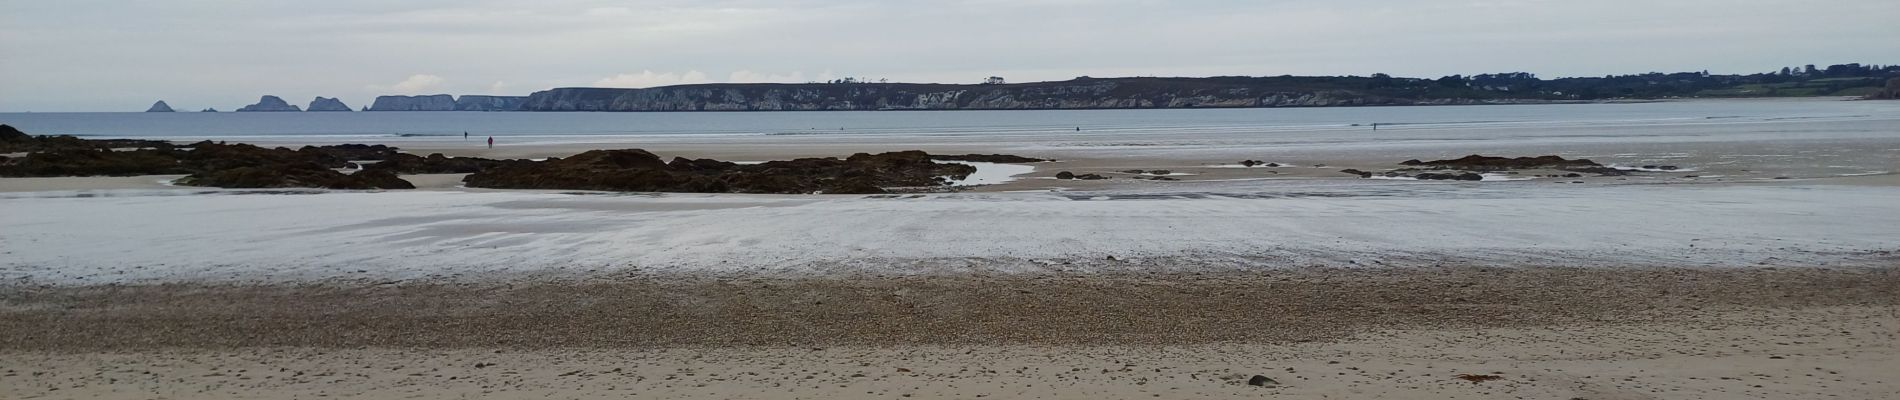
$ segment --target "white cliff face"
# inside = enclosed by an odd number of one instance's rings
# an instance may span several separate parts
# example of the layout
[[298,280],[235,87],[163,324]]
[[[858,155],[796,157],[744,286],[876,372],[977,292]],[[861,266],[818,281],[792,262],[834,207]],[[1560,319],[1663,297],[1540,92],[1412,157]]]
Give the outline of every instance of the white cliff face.
[[314,112],[320,111],[331,112],[349,112],[354,111],[349,107],[338,99],[334,98],[317,97],[311,101],[306,110]]
[[239,112],[297,112],[302,110],[296,106],[289,104],[280,98],[270,95],[266,95],[261,97],[258,103],[243,107],[237,110]]
[[155,103],[149,108],[144,112],[175,112],[165,101],[160,100]]

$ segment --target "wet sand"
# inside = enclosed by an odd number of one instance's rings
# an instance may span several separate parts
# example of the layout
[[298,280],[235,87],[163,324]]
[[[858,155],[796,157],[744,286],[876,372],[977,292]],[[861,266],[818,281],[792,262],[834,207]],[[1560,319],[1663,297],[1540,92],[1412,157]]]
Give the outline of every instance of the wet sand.
[[[1900,327],[1900,276],[1893,268],[1787,269],[1575,268],[1444,268],[1274,271],[1252,274],[967,275],[958,277],[823,279],[619,279],[560,284],[434,285],[157,285],[6,288],[0,325],[0,398],[209,398],[541,396],[572,398],[1064,398],[1399,397],[1635,399],[1877,397],[1900,389],[1900,381],[1884,373],[1896,361],[1895,330]],[[1244,385],[1256,373],[1279,382],[1271,388]],[[1461,373],[1499,377],[1476,383],[1457,378]]]

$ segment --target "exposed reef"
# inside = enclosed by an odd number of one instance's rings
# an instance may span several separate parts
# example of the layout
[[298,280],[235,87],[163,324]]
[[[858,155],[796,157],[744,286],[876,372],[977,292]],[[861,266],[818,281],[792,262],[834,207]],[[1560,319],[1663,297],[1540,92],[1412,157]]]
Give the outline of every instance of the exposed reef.
[[715,160],[675,158],[668,162],[644,149],[588,151],[568,158],[523,164],[505,164],[469,175],[464,181],[470,187],[521,189],[548,189],[700,193],[859,194],[887,193],[891,188],[947,186],[952,179],[963,179],[977,169],[969,165],[933,162],[928,154],[921,151],[907,151],[876,154],[859,153],[846,158],[809,158],[745,165]]

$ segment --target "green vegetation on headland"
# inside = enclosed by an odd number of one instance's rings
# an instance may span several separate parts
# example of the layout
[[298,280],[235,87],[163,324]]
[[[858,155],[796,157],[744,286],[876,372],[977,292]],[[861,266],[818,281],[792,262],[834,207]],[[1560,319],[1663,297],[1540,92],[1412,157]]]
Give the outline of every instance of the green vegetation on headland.
[[1435,79],[1394,77],[1386,75],[1329,77],[1256,77],[1230,76],[1195,78],[1077,78],[1069,81],[1010,84],[995,76],[980,84],[936,84],[890,83],[850,78],[821,83],[791,84],[698,84],[639,89],[597,88],[561,88],[533,93],[521,104],[520,111],[720,111],[933,110],[1295,107],[1406,105],[1497,104],[1642,99],[1729,97],[1864,96],[1877,95],[1884,81],[1900,76],[1900,66],[1844,64],[1819,68],[1812,66],[1746,75],[1713,75],[1707,71],[1548,79],[1522,72],[1440,77]]
[[[557,88],[522,96],[463,95],[381,96],[363,111],[811,111],[834,110],[969,110],[1199,108],[1503,104],[1694,98],[1797,97],[1833,96],[1878,99],[1895,98],[1899,90],[1883,87],[1883,82],[1900,77],[1900,66],[1841,64],[1818,68],[1813,65],[1745,75],[1714,75],[1705,71],[1545,79],[1523,72],[1444,76],[1436,79],[1393,77],[1382,73],[1369,76],[1221,76],[1196,78],[1172,77],[1077,78],[1065,81],[1008,84],[1002,77],[991,77],[978,84],[893,83],[853,78],[798,84],[742,83],[680,85],[637,89],[615,88]],[[299,111],[275,96],[264,96],[260,102],[238,111]],[[333,99],[317,97],[310,110],[347,111],[348,107]]]

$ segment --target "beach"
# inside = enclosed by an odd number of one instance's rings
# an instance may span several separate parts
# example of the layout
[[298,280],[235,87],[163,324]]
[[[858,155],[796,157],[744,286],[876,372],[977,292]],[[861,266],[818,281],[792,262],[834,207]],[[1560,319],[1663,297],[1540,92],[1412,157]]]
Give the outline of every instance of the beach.
[[[1885,371],[1895,360],[1897,276],[1892,268],[1724,269],[1449,267],[1423,270],[1363,269],[1190,274],[998,275],[832,279],[716,279],[624,278],[560,284],[202,285],[43,287],[8,294],[0,385],[10,398],[385,398],[394,395],[423,397],[698,398],[1035,398],[1136,397],[1186,398],[1386,396],[1390,397],[1679,399],[1817,397],[1880,398],[1900,387]],[[1276,382],[1263,387],[1245,384],[1257,374]],[[1459,376],[1495,376],[1475,383]]]
[[[391,137],[374,140],[411,154],[540,159],[599,149],[643,148],[662,156],[751,162],[918,149],[937,154],[1008,154],[1054,160],[1016,164],[975,163],[978,172],[955,186],[879,194],[659,193],[469,188],[460,174],[403,175],[415,190],[223,189],[175,185],[179,176],[0,178],[0,398],[1127,398],[1542,398],[1575,399],[1882,398],[1900,390],[1895,333],[1900,324],[1900,163],[1900,119],[1868,112],[1865,104],[1788,103],[1837,112],[1724,118],[1725,112],[1580,122],[1565,119],[1402,125],[1372,131],[1349,125],[1260,129],[1221,124],[1064,130],[838,134],[684,134],[502,137],[495,149],[457,137]],[[1544,169],[1486,171],[1482,181],[1424,181],[1397,174],[1402,161],[1451,159],[1467,155],[1587,157],[1614,172],[1572,176]],[[285,135],[244,139],[269,146],[327,145],[360,138]],[[1108,179],[1056,179],[1064,171]]]

